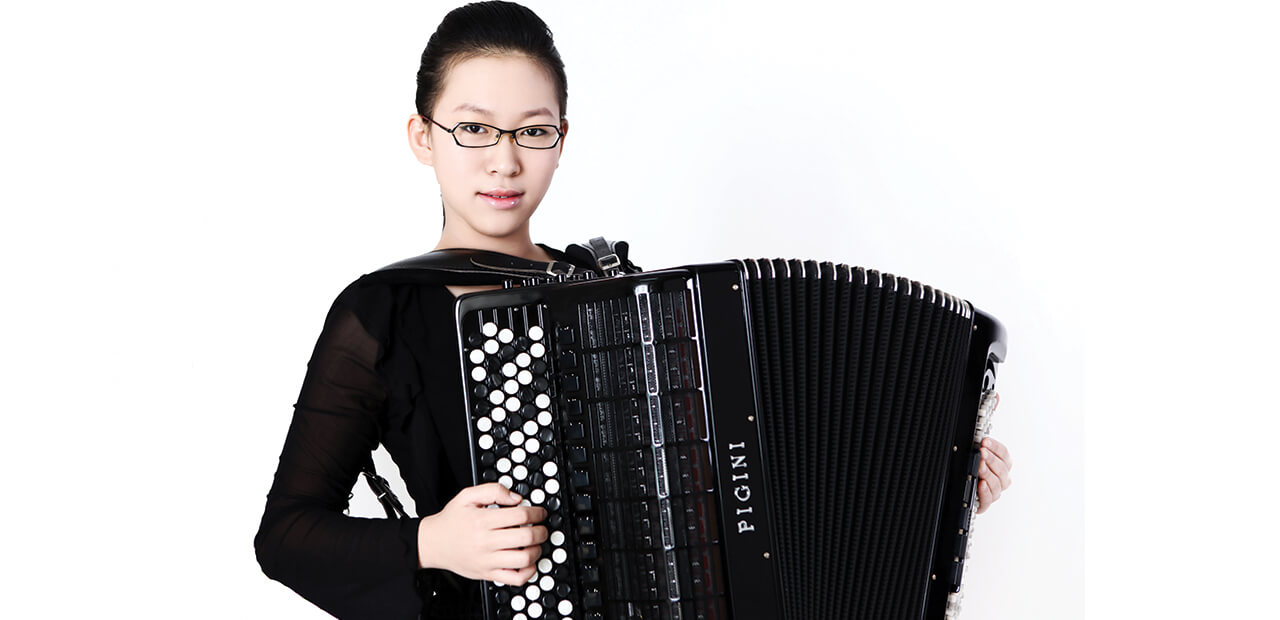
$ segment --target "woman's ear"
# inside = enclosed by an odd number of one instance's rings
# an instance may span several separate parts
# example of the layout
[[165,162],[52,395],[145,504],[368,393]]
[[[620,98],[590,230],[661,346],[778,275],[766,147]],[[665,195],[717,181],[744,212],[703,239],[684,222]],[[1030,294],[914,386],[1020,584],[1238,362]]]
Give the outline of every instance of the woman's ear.
[[[568,134],[569,127],[569,123],[567,119],[562,119],[561,122],[560,127],[562,135],[558,146],[559,150],[559,156],[563,155],[564,144]],[[559,162],[557,158],[556,168],[558,168]]]
[[433,152],[430,140],[430,131],[431,125],[419,115],[412,115],[408,122],[407,131],[410,147],[419,162],[429,166],[433,166]]

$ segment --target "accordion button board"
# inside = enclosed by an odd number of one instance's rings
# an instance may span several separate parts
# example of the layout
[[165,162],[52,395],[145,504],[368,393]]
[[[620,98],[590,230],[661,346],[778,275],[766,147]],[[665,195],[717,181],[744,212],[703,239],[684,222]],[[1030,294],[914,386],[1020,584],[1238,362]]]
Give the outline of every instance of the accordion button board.
[[[548,536],[529,582],[515,587],[485,582],[485,617],[504,620],[637,618],[708,619],[839,618],[941,618],[949,594],[958,588],[976,476],[974,420],[980,391],[993,384],[995,362],[1004,360],[1003,330],[956,298],[888,274],[801,261],[743,261],[593,280],[527,286],[463,296],[457,308],[475,482],[497,482],[547,510]],[[952,415],[972,404],[968,417]]]

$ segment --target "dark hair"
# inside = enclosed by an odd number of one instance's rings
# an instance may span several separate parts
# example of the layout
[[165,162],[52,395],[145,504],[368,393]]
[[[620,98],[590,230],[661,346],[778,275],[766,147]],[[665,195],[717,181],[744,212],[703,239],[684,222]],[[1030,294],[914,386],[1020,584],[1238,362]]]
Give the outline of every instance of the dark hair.
[[513,54],[524,55],[540,65],[555,82],[561,117],[565,117],[567,100],[567,81],[562,60],[554,45],[552,34],[544,22],[528,8],[511,2],[491,1],[472,3],[455,9],[446,15],[430,39],[423,53],[417,79],[416,107],[419,114],[429,117],[443,89],[443,83],[448,71],[458,63],[474,57]]

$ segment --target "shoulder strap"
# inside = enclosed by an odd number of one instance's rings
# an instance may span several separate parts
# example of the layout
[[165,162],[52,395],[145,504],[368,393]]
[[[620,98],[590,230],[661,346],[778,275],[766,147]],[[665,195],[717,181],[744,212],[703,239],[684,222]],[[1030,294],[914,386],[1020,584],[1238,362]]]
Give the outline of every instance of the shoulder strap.
[[629,244],[624,241],[609,241],[600,236],[592,239],[586,244],[574,244],[569,246],[565,252],[567,256],[593,266],[593,270],[604,276],[612,276],[621,273],[636,273],[643,270],[632,263],[628,258]]
[[557,260],[550,262],[533,261],[495,252],[467,249],[445,249],[431,252],[397,262],[379,269],[376,273],[381,273],[408,270],[416,272],[417,278],[442,283],[468,285],[501,284],[505,281],[570,276],[582,269],[570,262]]

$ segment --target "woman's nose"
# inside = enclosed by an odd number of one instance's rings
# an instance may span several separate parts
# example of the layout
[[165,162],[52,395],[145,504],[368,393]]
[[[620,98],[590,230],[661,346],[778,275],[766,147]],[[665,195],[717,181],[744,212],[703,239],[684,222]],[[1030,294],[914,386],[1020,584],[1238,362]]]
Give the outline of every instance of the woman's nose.
[[506,176],[514,176],[520,172],[519,152],[520,147],[516,144],[513,134],[504,134],[499,140],[497,144],[485,150],[489,151],[488,166],[490,173]]

